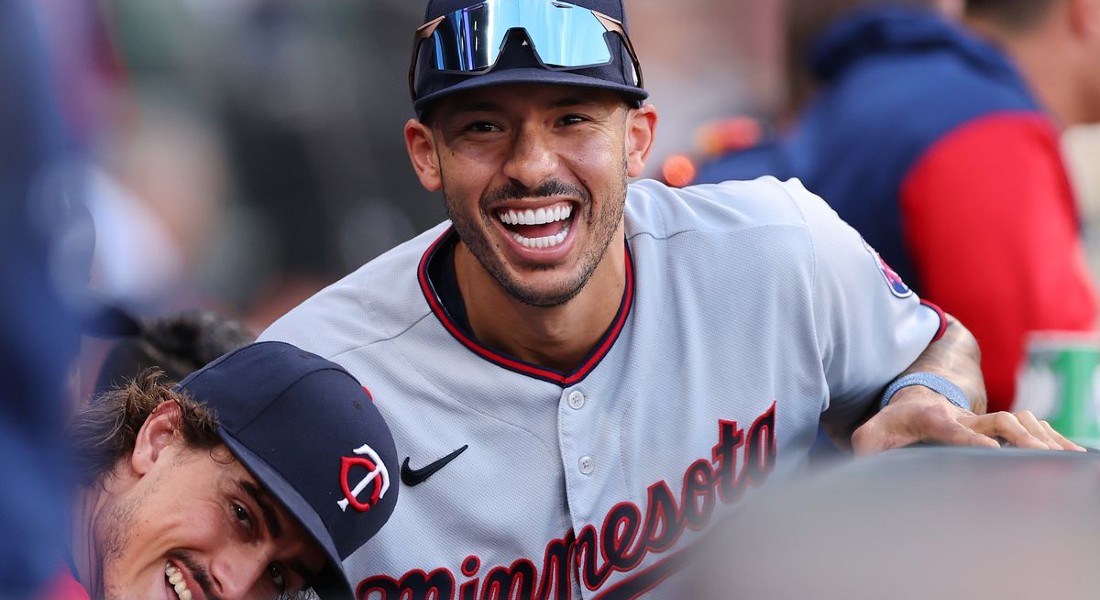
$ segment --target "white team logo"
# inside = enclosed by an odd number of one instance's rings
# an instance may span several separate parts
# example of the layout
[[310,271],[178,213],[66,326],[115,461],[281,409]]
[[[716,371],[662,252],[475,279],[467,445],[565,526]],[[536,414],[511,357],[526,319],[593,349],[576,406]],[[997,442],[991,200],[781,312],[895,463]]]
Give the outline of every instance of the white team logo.
[[[341,487],[345,498],[337,502],[343,513],[349,505],[359,512],[366,512],[380,500],[390,487],[390,477],[386,465],[369,445],[365,444],[352,451],[358,456],[352,457],[342,457],[341,474]],[[348,484],[353,467],[361,467],[366,469],[366,473],[353,487]],[[365,490],[367,492],[365,498],[359,499]]]

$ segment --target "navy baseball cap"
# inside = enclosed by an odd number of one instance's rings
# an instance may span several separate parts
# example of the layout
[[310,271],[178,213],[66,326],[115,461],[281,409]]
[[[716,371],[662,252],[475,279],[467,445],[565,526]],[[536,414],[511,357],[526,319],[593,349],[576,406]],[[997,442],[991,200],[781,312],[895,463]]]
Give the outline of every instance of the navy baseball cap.
[[268,341],[255,343],[227,353],[184,379],[176,389],[214,410],[220,437],[233,454],[298,521],[326,553],[327,563],[312,583],[313,591],[324,600],[354,597],[352,584],[342,569],[341,562],[378,531],[393,512],[398,496],[397,455],[392,435],[367,390],[341,366],[284,342]]
[[649,95],[643,87],[640,64],[630,42],[622,0],[429,0],[423,24],[416,32],[409,74],[410,91],[417,114],[421,116],[432,103],[449,94],[492,85],[511,84],[552,84],[600,88],[618,92],[637,106]]

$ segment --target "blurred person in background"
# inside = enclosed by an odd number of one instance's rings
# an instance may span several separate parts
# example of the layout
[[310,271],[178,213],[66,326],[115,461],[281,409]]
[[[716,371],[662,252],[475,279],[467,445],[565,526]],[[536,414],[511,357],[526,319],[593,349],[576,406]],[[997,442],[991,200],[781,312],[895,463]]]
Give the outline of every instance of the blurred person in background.
[[0,596],[8,599],[53,598],[49,583],[63,568],[63,546],[69,509],[68,471],[64,468],[62,432],[71,365],[80,344],[77,318],[65,302],[68,293],[88,283],[90,255],[90,230],[86,210],[74,190],[47,181],[58,166],[81,154],[61,106],[55,62],[36,3],[25,0],[5,0],[0,3],[0,288],[0,481]]
[[743,153],[732,153],[700,168],[696,183],[765,175],[799,178],[857,229],[912,288],[964,321],[979,341],[990,411],[1011,409],[1028,332],[1039,330],[1092,331],[1098,318],[1095,287],[1084,256],[1077,209],[1058,141],[1062,127],[1100,120],[1100,0],[971,0],[965,4],[966,29],[946,17],[957,8],[930,0],[793,0],[790,6],[792,62],[807,61],[806,78],[792,65],[792,87],[799,110],[789,129],[774,143]]

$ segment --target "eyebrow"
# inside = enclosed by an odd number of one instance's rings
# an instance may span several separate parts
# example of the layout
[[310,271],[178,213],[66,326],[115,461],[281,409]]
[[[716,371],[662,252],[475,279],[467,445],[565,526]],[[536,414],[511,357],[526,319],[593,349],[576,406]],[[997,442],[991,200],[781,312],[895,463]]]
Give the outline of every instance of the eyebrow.
[[[278,540],[282,534],[281,524],[268,493],[257,485],[245,480],[237,480],[237,486],[250,496],[260,508],[266,525],[273,539]],[[315,575],[304,563],[297,559],[291,559],[284,562],[305,581],[305,587],[309,587]]]
[[258,486],[243,480],[237,480],[238,486],[250,496],[260,508],[267,527],[271,533],[272,538],[277,539],[281,537],[282,533],[282,527],[268,494]]

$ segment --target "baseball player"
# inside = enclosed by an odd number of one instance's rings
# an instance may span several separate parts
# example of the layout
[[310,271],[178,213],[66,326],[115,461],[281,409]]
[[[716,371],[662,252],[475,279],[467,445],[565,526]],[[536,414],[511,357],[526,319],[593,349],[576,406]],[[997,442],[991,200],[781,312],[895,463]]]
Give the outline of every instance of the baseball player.
[[351,598],[353,591],[340,563],[383,526],[398,501],[397,462],[392,436],[364,387],[342,367],[281,341],[248,345],[220,357],[172,387],[157,370],[88,404],[74,418],[71,431],[78,479],[71,543],[71,578],[48,598],[164,599],[221,598],[298,598],[306,587],[325,600]]
[[451,219],[372,261],[291,311],[260,336],[299,344],[375,381],[380,410],[394,429],[404,490],[389,526],[345,561],[360,598],[402,599],[678,597],[674,574],[699,546],[691,544],[727,509],[768,478],[802,469],[820,422],[845,435],[885,400],[889,404],[860,428],[853,441],[861,453],[923,440],[997,447],[994,435],[1031,448],[1073,447],[1042,423],[1023,415],[974,415],[982,402],[973,342],[959,325],[916,297],[826,205],[795,181],[760,180],[673,190],[654,181],[626,182],[644,170],[658,113],[646,103],[640,64],[630,44],[621,0],[430,0],[413,52],[410,82],[417,117],[406,124],[405,137],[413,167],[426,189],[442,190]]

